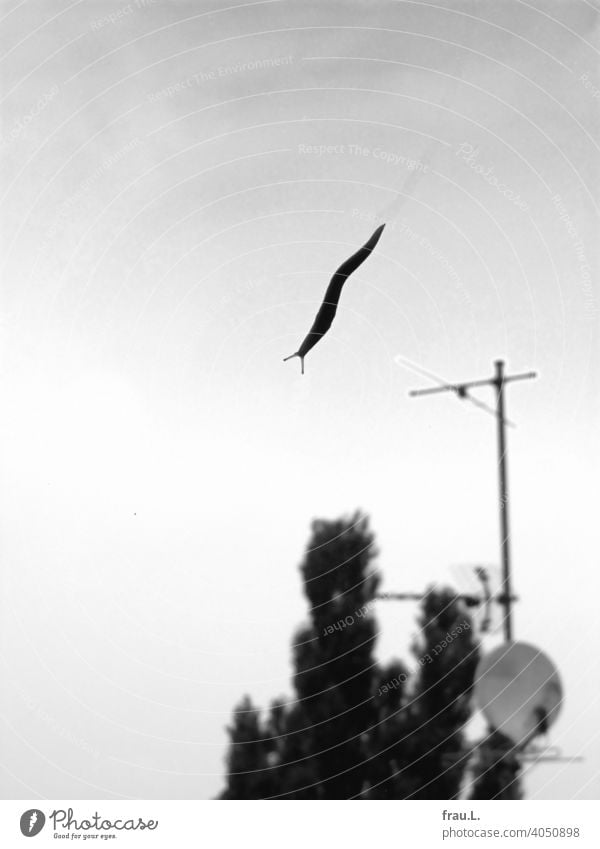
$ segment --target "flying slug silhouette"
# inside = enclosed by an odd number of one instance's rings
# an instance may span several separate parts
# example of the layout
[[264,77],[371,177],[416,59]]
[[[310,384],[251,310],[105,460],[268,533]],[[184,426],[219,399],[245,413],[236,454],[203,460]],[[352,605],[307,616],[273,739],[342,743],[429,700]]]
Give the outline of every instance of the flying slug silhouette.
[[304,359],[308,353],[328,331],[336,314],[343,286],[348,277],[366,260],[377,244],[385,226],[383,223],[374,232],[367,242],[338,268],[328,286],[322,303],[311,327],[297,352],[285,358],[284,362],[298,356],[301,360],[302,375],[304,373]]

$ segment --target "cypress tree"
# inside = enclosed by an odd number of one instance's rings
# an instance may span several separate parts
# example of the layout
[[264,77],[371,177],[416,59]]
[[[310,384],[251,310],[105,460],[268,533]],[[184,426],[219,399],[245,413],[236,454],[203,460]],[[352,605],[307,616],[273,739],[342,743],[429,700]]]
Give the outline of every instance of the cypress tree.
[[421,635],[413,648],[417,663],[416,681],[408,711],[408,734],[406,745],[409,764],[407,778],[411,785],[409,798],[426,799],[453,799],[459,796],[463,776],[467,763],[469,750],[466,744],[464,728],[471,715],[471,700],[474,677],[478,659],[478,650],[470,620],[461,602],[451,590],[429,591],[424,599],[420,615]]
[[312,533],[301,568],[305,592],[310,605],[310,623],[303,633],[301,645],[295,649],[296,672],[294,681],[300,703],[312,729],[315,768],[323,799],[349,799],[362,791],[365,778],[364,764],[367,753],[364,737],[376,720],[372,694],[377,665],[373,655],[376,638],[376,630],[372,609],[379,578],[371,563],[375,556],[374,539],[365,517],[357,515],[332,522],[318,521],[313,522]]

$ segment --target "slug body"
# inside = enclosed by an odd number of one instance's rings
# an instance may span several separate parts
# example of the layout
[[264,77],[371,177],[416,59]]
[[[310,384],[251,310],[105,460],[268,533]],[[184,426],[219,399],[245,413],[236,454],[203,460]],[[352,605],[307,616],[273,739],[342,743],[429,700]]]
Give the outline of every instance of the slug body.
[[336,314],[343,286],[348,277],[366,260],[377,244],[385,226],[383,223],[374,232],[367,242],[338,268],[328,286],[322,303],[310,329],[297,352],[285,358],[284,362],[298,356],[301,360],[302,373],[304,374],[304,359],[308,353],[328,331]]

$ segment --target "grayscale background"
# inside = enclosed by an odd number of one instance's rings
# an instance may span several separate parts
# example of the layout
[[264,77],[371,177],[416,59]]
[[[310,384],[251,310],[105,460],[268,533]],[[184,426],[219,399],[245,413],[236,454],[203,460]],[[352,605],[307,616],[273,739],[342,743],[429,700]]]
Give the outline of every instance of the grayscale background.
[[[418,368],[448,380],[487,377],[498,356],[514,371],[538,370],[540,377],[509,391],[510,439],[516,634],[550,654],[562,674],[567,701],[550,739],[566,755],[584,755],[585,763],[539,765],[524,775],[527,798],[597,798],[600,790],[597,466],[598,400],[598,175],[600,79],[597,4],[586,0],[296,2],[4,1],[0,5],[2,307],[1,430],[2,531],[0,793],[7,798],[210,798],[222,789],[227,722],[244,691],[261,704],[290,689],[290,640],[305,611],[298,568],[313,515],[333,517],[360,507],[370,514],[378,540],[385,590],[422,588],[427,581],[453,579],[451,564],[499,561],[494,418],[451,397],[410,400],[408,390],[433,384]],[[305,335],[330,275],[382,220],[389,222],[377,249],[347,286],[333,331],[308,356],[304,378],[297,360],[283,364]],[[380,658],[403,656],[416,626],[410,605],[378,609]]]

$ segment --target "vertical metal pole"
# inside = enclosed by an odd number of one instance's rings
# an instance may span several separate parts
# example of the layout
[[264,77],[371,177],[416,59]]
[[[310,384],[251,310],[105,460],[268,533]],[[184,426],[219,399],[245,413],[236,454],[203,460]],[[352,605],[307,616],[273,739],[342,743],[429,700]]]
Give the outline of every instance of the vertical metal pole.
[[506,435],[504,405],[504,362],[500,359],[495,363],[495,383],[497,394],[497,425],[498,447],[499,489],[500,533],[502,568],[503,575],[504,617],[503,627],[505,642],[512,641],[512,596],[510,558],[509,511],[506,454]]

